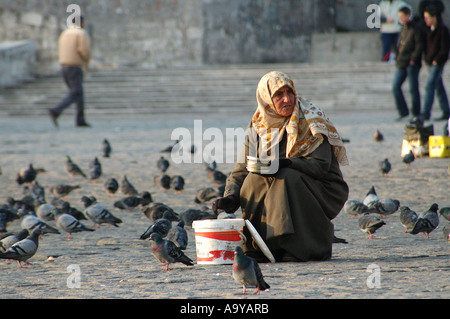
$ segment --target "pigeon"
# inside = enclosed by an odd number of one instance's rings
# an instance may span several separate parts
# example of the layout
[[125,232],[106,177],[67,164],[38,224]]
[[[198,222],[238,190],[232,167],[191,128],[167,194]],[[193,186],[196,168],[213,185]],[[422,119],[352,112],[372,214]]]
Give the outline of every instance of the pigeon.
[[41,230],[41,234],[53,233],[60,234],[59,230],[48,224],[38,217],[34,215],[30,214],[26,214],[22,219],[21,223],[21,227],[22,229],[26,229],[30,232],[31,232],[36,229],[40,229]]
[[396,212],[399,208],[401,203],[397,200],[388,198],[386,199],[383,198],[378,201],[374,204],[374,207],[376,211],[376,213],[380,214],[380,217],[384,217],[387,218],[387,216],[392,214]]
[[56,221],[56,227],[61,230],[67,233],[67,239],[70,239],[72,233],[80,232],[85,231],[91,231],[89,232],[95,231],[95,229],[89,228],[83,224],[77,219],[71,215],[64,213],[59,209],[55,207],[52,212],[54,214]]
[[140,205],[141,201],[141,197],[136,195],[132,195],[134,196],[128,196],[114,202],[113,206],[122,210],[122,209],[126,209],[131,210],[136,207]]
[[28,167],[20,169],[17,175],[16,182],[20,185],[24,184],[25,183],[30,183],[34,181],[38,173],[35,169],[34,170],[33,164],[29,163]]
[[444,238],[446,241],[450,243],[450,223],[447,223],[443,228],[443,232]]
[[21,230],[15,233],[14,232],[10,232],[3,234],[0,238],[0,253],[4,253],[6,251],[14,244],[22,240],[28,236],[30,232],[26,229],[21,229]]
[[90,172],[89,170],[90,175],[90,179],[95,182],[99,179],[102,174],[102,167],[97,157],[96,156],[92,162],[90,162],[89,166]]
[[371,209],[361,201],[353,199],[348,199],[345,203],[343,208],[346,213],[351,216],[351,220],[352,219],[357,216],[361,215],[365,213],[370,213]]
[[61,211],[62,212],[66,214],[72,215],[74,217],[79,220],[87,220],[87,219],[81,211],[74,207],[71,207],[70,203],[66,201],[64,201],[61,206],[62,207],[59,207]]
[[413,228],[418,218],[418,215],[412,210],[408,207],[407,206],[404,206],[400,207],[400,221],[403,226],[405,229],[404,233],[406,233],[410,232]]
[[60,184],[50,187],[50,192],[55,196],[64,198],[68,196],[73,190],[81,188],[81,186],[79,185],[71,185],[63,184]]
[[382,143],[380,142],[384,141],[384,137],[382,133],[381,133],[378,128],[376,132],[374,135],[374,140],[378,143]]
[[99,228],[101,224],[105,223],[109,225],[112,225],[119,228],[118,224],[122,223],[122,220],[114,216],[111,212],[107,210],[105,206],[97,202],[95,198],[91,196],[90,198],[86,196],[82,196],[81,200],[84,204],[85,209],[84,214],[88,220],[95,224],[97,224],[97,228]]
[[49,203],[55,206],[56,207],[61,208],[62,206],[66,201],[58,197],[54,196],[53,196]]
[[22,267],[22,262],[31,265],[27,260],[34,256],[37,251],[39,244],[39,236],[42,230],[40,229],[34,229],[28,237],[19,241],[14,244],[7,250],[3,253],[0,253],[0,259],[12,259],[17,261],[21,269]]
[[216,184],[216,185],[220,185],[225,184],[227,179],[227,175],[226,175],[220,171],[216,170],[214,171],[209,173],[210,180]]
[[16,200],[11,197],[8,197],[7,200],[9,204],[17,209],[22,208],[29,211],[35,211],[40,205],[44,203],[44,202],[33,196],[29,195],[25,195],[25,196],[20,199],[21,200]]
[[256,287],[256,290],[254,294],[258,294],[262,291],[270,289],[270,285],[266,283],[264,279],[260,268],[256,260],[250,257],[245,255],[241,247],[240,246],[236,246],[234,255],[234,259],[232,267],[232,275],[235,281],[243,286],[243,293],[245,296],[247,287]]
[[138,195],[138,191],[136,189],[128,180],[125,174],[120,185],[120,190],[123,194],[128,195]]
[[381,172],[383,176],[387,176],[388,174],[391,170],[391,164],[388,159],[389,158],[385,158],[384,160],[379,163],[379,167]]
[[439,226],[438,204],[435,203],[430,206],[429,210],[419,214],[418,218],[413,228],[410,233],[414,235],[420,232],[427,238],[429,238],[429,234]]
[[369,239],[373,238],[373,234],[386,223],[378,217],[367,213],[365,214],[359,218],[358,223],[360,230],[370,235],[368,237]]
[[108,178],[105,182],[104,186],[109,197],[110,196],[114,196],[114,195],[117,191],[119,189],[119,185],[118,181],[114,178]]
[[162,156],[158,159],[157,164],[157,168],[163,173],[165,173],[169,167],[170,165],[169,161]]
[[108,139],[105,138],[102,143],[101,145],[101,149],[103,157],[109,158],[112,150],[112,148],[108,140]]
[[72,181],[73,179],[74,181],[75,176],[81,176],[85,178],[87,178],[87,177],[83,171],[82,171],[78,165],[74,163],[70,157],[71,156],[66,155],[66,164],[65,169],[66,167],[66,171],[70,176]]
[[53,214],[52,211],[55,207],[54,205],[48,203],[44,203],[38,207],[36,211],[36,215],[44,221],[52,221],[55,219]]
[[378,197],[374,186],[372,186],[366,196],[363,201],[363,205],[364,204],[370,208],[373,208],[376,203],[380,200],[379,197]]
[[154,177],[154,182],[155,186],[159,186],[165,193],[169,188],[170,190],[171,178],[166,174],[162,174]]
[[7,203],[6,205],[10,208],[8,209],[12,209],[16,211],[19,209],[22,209],[26,211],[33,211],[34,213],[35,209],[34,204],[27,201],[17,200],[11,197],[7,197],[6,201]]
[[144,191],[140,193],[141,201],[141,206],[146,206],[153,202],[153,200],[151,195],[148,191]]
[[44,203],[46,202],[45,197],[45,189],[36,181],[38,180],[34,180],[31,184],[31,187],[29,195],[30,195],[35,198],[36,198],[42,202]]
[[152,200],[150,193],[145,191],[140,195],[134,195],[125,197],[119,200],[114,202],[114,207],[121,209],[126,209],[131,210],[136,207],[140,205],[145,206],[149,204]]
[[217,219],[217,215],[215,214],[211,211],[207,211],[199,209],[187,209],[180,214],[180,218],[184,220],[186,228],[187,227],[192,227],[192,225],[193,221],[198,220],[213,219]]
[[178,175],[171,177],[171,186],[174,190],[176,194],[180,194],[183,191],[184,187],[185,181],[183,177],[179,175]]
[[444,217],[447,221],[450,221],[450,207],[444,207],[439,210],[439,214]]
[[404,156],[402,161],[403,161],[404,164],[405,162],[406,167],[409,168],[411,164],[415,159],[415,156],[412,150],[410,150],[410,152]]
[[166,205],[162,203],[156,202],[158,203],[151,203],[147,206],[142,209],[142,211],[147,218],[154,222],[158,219],[162,218],[165,211],[169,211],[170,214],[169,219],[172,221],[177,221],[179,220],[179,216],[173,211],[173,209]]
[[187,248],[188,240],[188,236],[187,232],[184,227],[184,221],[180,220],[176,226],[171,228],[168,233],[167,237],[168,238],[166,239],[171,241],[178,247],[182,250],[184,250]]
[[214,159],[213,161],[207,164],[206,165],[206,170],[209,171],[213,172],[214,171],[217,169],[217,163]]
[[7,227],[8,223],[16,219],[20,218],[17,213],[17,209],[14,208],[6,204],[0,204],[0,233],[4,233],[7,232]]
[[174,144],[169,146],[168,146],[159,152],[164,153],[171,153],[173,149],[179,142],[179,140],[176,140]]
[[149,226],[145,232],[140,236],[140,239],[143,240],[148,238],[152,235],[151,234],[156,232],[160,234],[162,238],[165,238],[168,234],[169,231],[172,227],[172,222],[170,219],[171,213],[167,211],[165,211],[162,218],[156,220],[153,224]]
[[199,203],[204,203],[209,201],[215,198],[221,197],[219,191],[211,187],[206,187],[198,190],[195,198],[194,201],[195,202],[201,204]]
[[155,257],[161,262],[165,265],[165,269],[166,271],[170,270],[169,264],[173,263],[180,262],[188,266],[194,266],[193,261],[183,253],[183,251],[172,242],[168,240],[162,238],[159,233],[152,233],[150,237],[153,242],[152,245],[152,252]]

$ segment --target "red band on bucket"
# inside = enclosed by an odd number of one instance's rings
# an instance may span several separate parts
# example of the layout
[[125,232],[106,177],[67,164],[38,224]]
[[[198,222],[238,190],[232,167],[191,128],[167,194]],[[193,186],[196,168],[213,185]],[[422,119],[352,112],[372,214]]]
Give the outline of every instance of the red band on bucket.
[[197,261],[206,262],[211,262],[215,260],[216,259],[222,258],[225,260],[229,259],[230,260],[234,260],[234,251],[218,250],[213,250],[215,251],[210,251],[208,252],[214,256],[210,257],[197,257]]
[[236,231],[229,231],[225,232],[196,232],[195,235],[203,237],[217,240],[228,241],[241,241],[242,239],[238,232]]

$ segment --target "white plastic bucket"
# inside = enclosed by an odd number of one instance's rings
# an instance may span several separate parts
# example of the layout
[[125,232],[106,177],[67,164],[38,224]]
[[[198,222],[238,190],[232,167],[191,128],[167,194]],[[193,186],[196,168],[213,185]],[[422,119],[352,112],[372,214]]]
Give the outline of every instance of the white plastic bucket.
[[235,247],[238,246],[242,247],[246,239],[243,233],[243,228],[246,222],[242,219],[222,219],[220,220],[201,220],[193,222],[193,227],[195,230],[195,236],[197,260],[197,264],[232,264],[234,260],[234,255]]

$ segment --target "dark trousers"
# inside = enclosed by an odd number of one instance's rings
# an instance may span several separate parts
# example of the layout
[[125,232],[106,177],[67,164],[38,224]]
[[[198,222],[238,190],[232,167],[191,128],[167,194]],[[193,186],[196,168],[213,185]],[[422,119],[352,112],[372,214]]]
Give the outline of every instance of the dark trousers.
[[392,48],[397,46],[398,39],[399,37],[399,33],[381,33],[382,47],[382,61],[389,61],[389,60],[391,53]]
[[429,119],[431,115],[431,112],[435,97],[435,92],[442,112],[442,116],[448,118],[450,115],[450,110],[448,97],[444,86],[442,77],[444,69],[444,65],[433,65],[429,67],[429,74],[425,90],[424,109],[423,114],[425,119]]
[[85,123],[84,110],[83,78],[83,71],[81,67],[75,66],[62,66],[62,73],[64,80],[66,84],[69,89],[69,92],[53,110],[55,115],[58,116],[68,107],[73,103],[77,104],[76,105],[76,116],[75,121],[77,125]]
[[393,93],[395,100],[397,109],[400,116],[405,116],[409,115],[409,110],[404,95],[402,91],[402,85],[408,77],[409,83],[409,88],[411,97],[412,107],[412,112],[413,116],[417,116],[421,114],[421,107],[419,85],[419,77],[420,67],[414,65],[410,65],[405,68],[397,68],[394,78],[393,85]]

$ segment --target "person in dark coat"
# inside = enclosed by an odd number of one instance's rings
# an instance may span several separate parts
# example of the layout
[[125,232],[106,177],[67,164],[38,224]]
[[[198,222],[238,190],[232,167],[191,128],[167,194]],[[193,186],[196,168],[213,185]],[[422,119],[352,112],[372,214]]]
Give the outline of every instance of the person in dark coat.
[[[338,215],[347,199],[349,190],[340,170],[340,165],[348,165],[345,147],[335,127],[322,110],[304,98],[297,95],[293,82],[285,73],[274,71],[262,76],[257,89],[257,109],[249,125],[246,140],[240,157],[227,181],[224,196],[213,202],[213,211],[224,210],[229,213],[233,213],[241,206],[244,218],[249,220],[264,240],[277,261],[293,261],[326,260],[331,259],[334,234],[334,227],[331,221]],[[263,254],[248,232],[243,230],[248,240],[244,245],[245,253],[259,260],[264,260]],[[269,157],[273,159],[270,165],[266,161]],[[255,155],[259,160],[254,160]]]
[[450,111],[448,97],[444,86],[442,77],[445,65],[449,57],[450,47],[450,35],[449,30],[444,24],[442,17],[442,7],[430,4],[425,10],[424,17],[426,26],[425,35],[425,45],[424,60],[429,69],[429,74],[426,86],[424,104],[423,116],[425,120],[429,120],[431,116],[431,112],[435,96],[435,92],[442,112],[442,116],[435,120],[447,120],[450,116]]
[[397,47],[396,64],[396,71],[393,84],[393,92],[399,116],[398,120],[402,119],[410,114],[402,89],[403,82],[408,78],[409,82],[409,86],[412,104],[412,113],[413,117],[421,115],[421,106],[419,84],[419,75],[422,64],[423,46],[423,38],[419,22],[417,18],[411,19],[412,14],[410,7],[403,7],[398,11],[399,20],[403,27],[401,31]]

